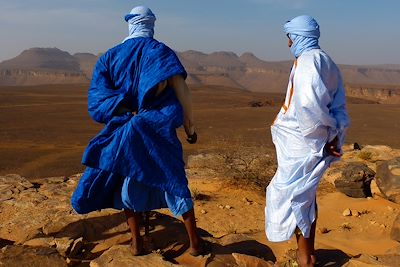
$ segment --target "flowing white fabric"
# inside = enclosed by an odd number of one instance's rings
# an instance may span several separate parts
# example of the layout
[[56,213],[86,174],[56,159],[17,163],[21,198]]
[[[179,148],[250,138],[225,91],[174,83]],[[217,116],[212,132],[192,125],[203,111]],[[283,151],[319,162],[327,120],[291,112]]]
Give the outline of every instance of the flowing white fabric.
[[340,147],[343,143],[345,131],[349,124],[349,120],[346,109],[345,100],[345,92],[340,72],[335,64],[326,53],[319,49],[313,49],[303,52],[297,59],[291,71],[285,102],[271,128],[273,142],[276,146],[278,166],[276,173],[266,190],[266,233],[269,241],[278,242],[289,240],[298,226],[305,238],[309,238],[311,226],[316,217],[316,205],[315,201],[317,186],[324,172],[336,158],[324,154],[324,145],[338,136]]

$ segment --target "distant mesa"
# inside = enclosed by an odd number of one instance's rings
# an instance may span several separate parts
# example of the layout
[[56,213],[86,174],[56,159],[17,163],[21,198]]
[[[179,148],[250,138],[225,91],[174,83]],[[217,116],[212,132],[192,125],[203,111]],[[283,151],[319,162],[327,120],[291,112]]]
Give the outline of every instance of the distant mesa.
[[91,76],[93,71],[93,68],[98,59],[98,56],[88,53],[77,53],[72,56],[78,61],[80,67],[80,71],[81,71],[85,74],[88,79],[90,79]]
[[83,57],[81,56],[75,57],[66,52],[56,48],[32,48],[22,52],[21,54],[14,58],[0,63],[0,85],[33,85],[44,84],[87,83],[89,79],[85,72],[88,68],[86,65],[92,66],[92,62],[85,65],[86,62],[89,62],[87,54]]
[[3,61],[0,65],[0,69],[14,69],[37,70],[58,71],[62,71],[79,72],[80,70],[79,64],[76,59],[67,52],[61,50],[57,48],[31,48],[31,49],[23,51],[20,55],[10,60]]
[[[288,75],[293,61],[265,61],[258,58],[253,54],[249,52],[243,53],[240,57],[232,52],[227,52],[223,51],[207,54],[196,51],[191,50],[178,53],[179,57],[189,73],[188,83],[199,85],[213,85],[235,87],[245,90],[260,92],[285,92],[287,84]],[[351,99],[351,103],[400,103],[400,86],[396,86],[400,83],[400,65],[377,65],[367,66],[345,65],[339,65],[343,75],[346,86],[347,94]]]
[[[293,61],[263,61],[248,51],[239,56],[233,52],[225,51],[219,51],[208,54],[193,50],[176,53],[189,73],[187,83],[194,85],[207,85],[231,87],[257,92],[278,92],[282,93],[286,91],[288,75]],[[77,53],[72,55],[57,48],[31,48],[12,59],[0,62],[0,85],[16,86],[27,85],[89,83],[94,66],[99,56],[88,53]],[[384,103],[400,103],[400,65],[371,65],[367,66],[345,65],[339,65],[346,84],[347,95],[353,98],[353,103],[366,103],[362,101]],[[357,99],[364,99],[358,102]]]

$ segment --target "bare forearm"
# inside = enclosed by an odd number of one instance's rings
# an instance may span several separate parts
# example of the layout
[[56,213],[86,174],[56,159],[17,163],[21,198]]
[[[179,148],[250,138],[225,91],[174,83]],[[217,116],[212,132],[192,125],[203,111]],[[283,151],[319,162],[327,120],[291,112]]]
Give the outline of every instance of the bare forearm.
[[192,108],[192,101],[191,92],[186,83],[181,75],[176,75],[168,80],[168,84],[173,88],[177,97],[179,101],[182,106],[184,114],[184,124],[185,130],[187,134],[193,134],[194,130],[194,124]]

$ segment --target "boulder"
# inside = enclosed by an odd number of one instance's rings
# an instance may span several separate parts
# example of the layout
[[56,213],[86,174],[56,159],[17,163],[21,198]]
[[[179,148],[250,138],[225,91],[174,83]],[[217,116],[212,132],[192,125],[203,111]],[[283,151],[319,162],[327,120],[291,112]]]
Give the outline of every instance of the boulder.
[[371,191],[370,184],[376,173],[365,164],[358,162],[353,162],[344,166],[342,172],[341,176],[333,182],[337,190],[345,194],[350,197],[361,198],[371,197],[372,195]]
[[381,161],[377,163],[376,182],[379,189],[382,193],[387,199],[396,203],[400,204],[400,157],[398,157],[393,159],[385,161]]

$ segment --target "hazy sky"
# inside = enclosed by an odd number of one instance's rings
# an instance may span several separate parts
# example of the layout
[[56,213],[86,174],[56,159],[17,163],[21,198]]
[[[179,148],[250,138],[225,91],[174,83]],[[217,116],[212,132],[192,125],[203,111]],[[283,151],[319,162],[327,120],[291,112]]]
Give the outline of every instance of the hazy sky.
[[399,51],[400,41],[399,18],[400,0],[203,0],[199,1],[177,0],[130,1],[122,0],[0,0],[0,61],[14,57],[24,50],[33,47],[56,47],[72,54],[78,52],[88,52],[96,54],[105,51],[123,40],[129,28],[123,18],[135,5],[148,5],[157,16],[155,37],[177,51],[196,50],[208,53],[215,51],[233,51],[239,55],[245,52],[251,52],[261,59],[273,61],[291,59],[291,55],[286,45],[287,41],[282,29],[284,22],[298,15],[307,14],[316,18],[321,28],[320,46],[334,58],[337,63],[356,64],[400,64],[400,55]]

